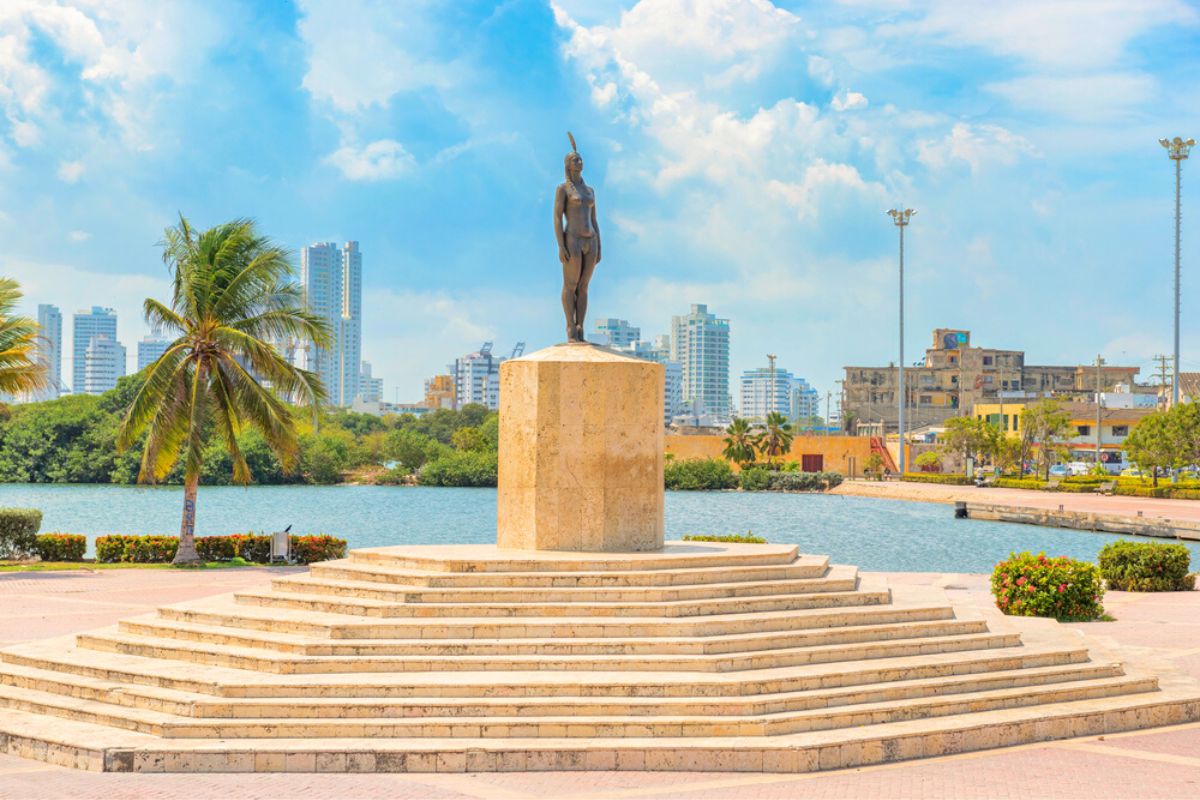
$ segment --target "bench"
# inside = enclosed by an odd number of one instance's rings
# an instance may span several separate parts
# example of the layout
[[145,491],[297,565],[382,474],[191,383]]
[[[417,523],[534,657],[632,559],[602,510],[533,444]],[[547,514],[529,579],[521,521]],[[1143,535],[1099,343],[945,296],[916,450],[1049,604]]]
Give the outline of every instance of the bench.
[[1094,490],[1094,492],[1105,495],[1111,495],[1114,493],[1115,481],[1109,481],[1099,484]]

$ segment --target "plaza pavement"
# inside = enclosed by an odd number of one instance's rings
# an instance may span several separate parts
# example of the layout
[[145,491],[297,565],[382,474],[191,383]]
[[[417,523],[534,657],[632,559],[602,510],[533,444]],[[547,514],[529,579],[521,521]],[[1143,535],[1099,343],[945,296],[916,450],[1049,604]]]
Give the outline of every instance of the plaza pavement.
[[[1059,798],[1194,798],[1200,791],[1200,722],[1177,727],[1041,744],[848,770],[810,774],[553,772],[438,775],[283,774],[173,774],[86,773],[0,754],[0,799],[87,798],[154,800],[170,798],[330,798],[554,800],[559,797],[586,800],[768,798],[985,798],[989,800]],[[91,629],[169,603],[248,588],[265,588],[271,575],[286,571],[246,568],[223,571],[123,570],[0,574],[0,645]],[[1144,648],[1200,678],[1200,592],[1149,594],[1109,593],[1105,604],[1117,622],[1081,624],[1089,634],[1109,638],[1125,648]],[[945,588],[955,603],[990,605],[986,576],[924,573],[885,573],[892,584],[934,584]]]

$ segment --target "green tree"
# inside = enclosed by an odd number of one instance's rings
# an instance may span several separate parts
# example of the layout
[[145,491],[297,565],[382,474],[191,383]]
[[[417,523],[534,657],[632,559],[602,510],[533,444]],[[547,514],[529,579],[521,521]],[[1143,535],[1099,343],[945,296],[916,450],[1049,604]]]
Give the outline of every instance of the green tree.
[[1022,410],[1020,417],[1020,425],[1025,444],[1024,451],[1028,452],[1030,448],[1035,448],[1040,471],[1043,467],[1047,481],[1049,477],[1049,469],[1064,452],[1063,441],[1073,430],[1069,412],[1063,410],[1058,402],[1052,399],[1045,399]]
[[920,454],[913,461],[914,465],[921,468],[931,467],[938,468],[931,471],[940,471],[941,461],[941,457],[938,452],[931,450]]
[[467,452],[473,451],[477,452],[491,450],[488,440],[479,427],[463,427],[455,431],[451,438],[452,444],[457,450]]
[[1159,470],[1176,466],[1180,461],[1178,433],[1180,428],[1170,416],[1170,412],[1151,414],[1141,420],[1124,441],[1124,449],[1128,456],[1141,469],[1151,471],[1153,485],[1157,486]]
[[414,430],[401,428],[391,431],[388,435],[384,448],[384,453],[386,457],[397,462],[407,471],[411,473],[419,469],[430,459],[435,446],[441,445],[432,438]]
[[18,283],[11,278],[0,278],[0,392],[16,395],[39,389],[46,385],[46,366],[36,360],[36,353],[39,328],[35,321],[27,317],[14,315],[15,309],[22,296]]
[[774,458],[789,452],[793,439],[792,426],[785,416],[781,412],[773,411],[768,414],[762,429],[755,438],[756,445],[760,453],[766,457],[768,467],[772,466]]
[[939,438],[943,452],[959,454],[965,461],[972,460],[979,461],[981,456],[993,454],[1001,435],[998,427],[983,420],[970,417],[953,417],[946,420],[945,429]]
[[176,564],[194,564],[200,561],[194,546],[195,507],[208,436],[218,436],[229,453],[233,481],[247,484],[253,476],[238,442],[239,431],[256,428],[287,469],[293,467],[299,454],[299,440],[292,411],[280,396],[314,407],[326,396],[318,376],[291,364],[269,342],[293,337],[327,346],[330,336],[322,319],[304,309],[300,288],[290,280],[292,269],[286,252],[258,233],[250,220],[237,220],[203,231],[196,231],[181,214],[178,225],[165,231],[162,257],[172,276],[172,295],[169,305],[149,297],[144,303],[145,318],[153,328],[175,337],[165,352],[145,370],[145,381],[130,405],[119,429],[117,446],[125,450],[146,435],[138,480],[149,483],[164,479],[179,460],[183,460],[184,502]]
[[743,468],[754,463],[756,454],[754,432],[748,420],[735,417],[725,431],[727,435],[724,440],[725,446],[723,452],[723,456],[730,461],[736,463]]

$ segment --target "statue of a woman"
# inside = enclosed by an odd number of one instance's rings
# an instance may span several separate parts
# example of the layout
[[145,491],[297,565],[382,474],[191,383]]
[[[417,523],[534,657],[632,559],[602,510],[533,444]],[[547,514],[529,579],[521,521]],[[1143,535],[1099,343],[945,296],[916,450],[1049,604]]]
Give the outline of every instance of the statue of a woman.
[[574,137],[568,132],[572,150],[564,159],[566,179],[556,190],[554,206],[554,228],[563,270],[562,304],[566,320],[567,338],[569,342],[583,342],[588,286],[595,267],[601,261],[601,243],[596,214],[594,191],[584,183],[582,176],[583,162],[577,151]]

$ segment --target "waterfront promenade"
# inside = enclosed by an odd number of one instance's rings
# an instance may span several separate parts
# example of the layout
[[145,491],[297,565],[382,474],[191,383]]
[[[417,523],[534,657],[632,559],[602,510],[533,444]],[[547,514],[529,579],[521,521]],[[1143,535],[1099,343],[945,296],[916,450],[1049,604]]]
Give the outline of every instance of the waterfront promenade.
[[[514,800],[568,797],[595,800],[646,798],[1030,798],[1171,798],[1195,794],[1200,784],[1200,723],[1176,727],[1033,745],[843,771],[797,775],[718,773],[556,772],[465,775],[179,774],[87,773],[0,755],[0,798],[233,798],[382,797],[393,798],[499,798]],[[0,631],[0,645],[96,628],[161,605],[236,590],[265,588],[271,575],[303,569],[244,569],[219,571],[111,570],[92,572],[8,573],[0,576],[0,613],[8,624]],[[1149,657],[1166,659],[1200,678],[1200,592],[1150,594],[1110,593],[1105,604],[1117,622],[1081,624],[1090,635],[1108,637],[1125,648],[1137,648]],[[885,573],[891,584],[934,584],[947,590],[953,600],[993,613],[985,576],[926,573]]]

